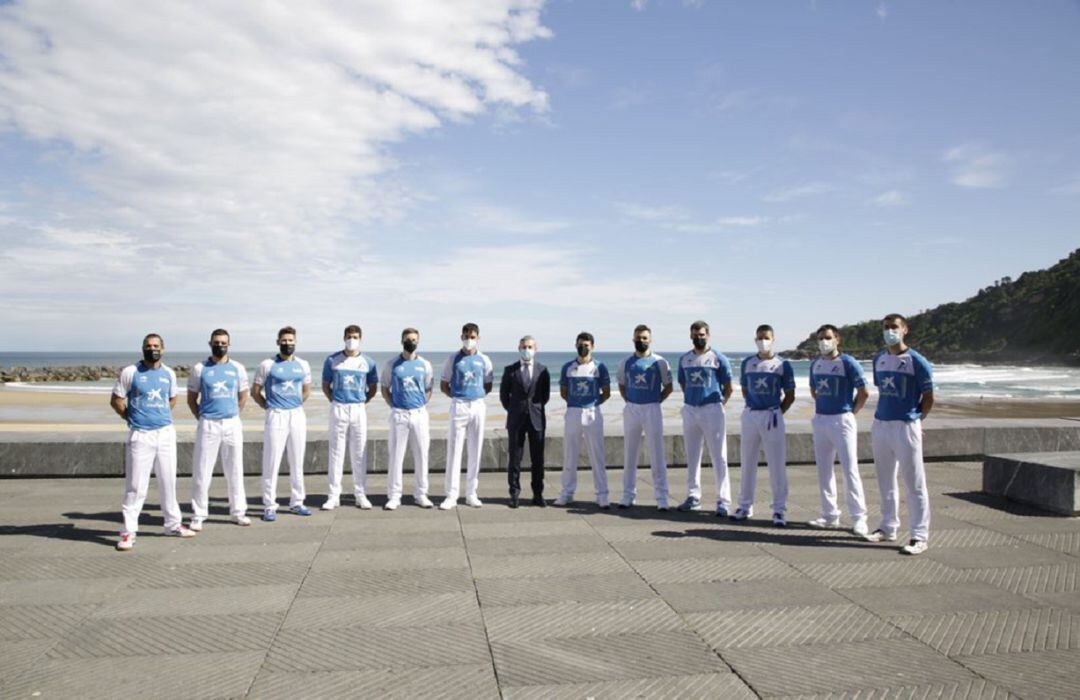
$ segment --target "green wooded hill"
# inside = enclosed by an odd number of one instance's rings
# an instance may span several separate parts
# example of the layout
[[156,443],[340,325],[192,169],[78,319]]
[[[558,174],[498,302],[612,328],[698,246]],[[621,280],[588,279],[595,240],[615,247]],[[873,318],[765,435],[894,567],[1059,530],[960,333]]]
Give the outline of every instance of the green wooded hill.
[[[948,303],[910,316],[908,342],[932,361],[944,362],[1080,364],[1080,248],[1048,269],[1023,273],[1018,279],[1003,278],[963,302]],[[872,357],[882,346],[880,319],[842,326],[842,350],[860,358]],[[797,357],[817,356],[816,337],[810,336],[790,356]]]

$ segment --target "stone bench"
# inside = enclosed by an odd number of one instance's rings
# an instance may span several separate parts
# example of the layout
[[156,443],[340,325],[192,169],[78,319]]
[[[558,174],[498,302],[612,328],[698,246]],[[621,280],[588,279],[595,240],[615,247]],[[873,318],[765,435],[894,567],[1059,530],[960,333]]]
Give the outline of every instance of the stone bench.
[[983,462],[983,491],[988,494],[996,495],[1058,513],[1071,516],[1080,515],[1080,451],[1049,452],[988,455]]

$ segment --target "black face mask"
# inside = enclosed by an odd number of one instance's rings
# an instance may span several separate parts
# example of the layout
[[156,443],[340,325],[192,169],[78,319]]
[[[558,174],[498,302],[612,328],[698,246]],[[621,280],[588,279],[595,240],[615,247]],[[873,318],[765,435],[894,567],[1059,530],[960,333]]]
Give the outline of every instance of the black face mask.
[[649,348],[649,344],[643,341],[635,341],[634,345],[637,352],[642,353],[646,352]]
[[214,358],[220,359],[226,356],[228,351],[228,346],[214,345],[211,348],[211,352]]
[[696,349],[704,349],[707,344],[707,339],[705,338],[696,337],[692,339],[693,345]]
[[579,345],[577,349],[578,356],[583,358],[588,356],[590,352],[589,346]]
[[281,343],[279,346],[279,352],[282,357],[289,357],[294,353],[295,349],[295,344],[285,343]]
[[418,344],[413,341],[403,341],[402,345],[405,352],[410,354],[416,351]]
[[161,360],[161,351],[157,349],[143,349],[143,358],[145,362],[150,363],[155,363]]

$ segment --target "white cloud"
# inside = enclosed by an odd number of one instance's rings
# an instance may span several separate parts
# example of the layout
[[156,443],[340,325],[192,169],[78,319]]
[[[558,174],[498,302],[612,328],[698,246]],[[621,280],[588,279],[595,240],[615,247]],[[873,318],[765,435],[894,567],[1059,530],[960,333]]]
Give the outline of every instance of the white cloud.
[[762,200],[766,202],[777,203],[786,202],[792,200],[830,193],[834,191],[835,187],[827,183],[821,182],[811,182],[800,185],[775,190],[762,196]]
[[1006,171],[1008,160],[1003,153],[990,151],[977,144],[968,143],[951,148],[944,153],[942,161],[950,165],[950,179],[953,184],[966,188],[995,188],[1003,186],[1006,182]]
[[879,207],[895,207],[906,206],[909,202],[909,197],[903,192],[897,189],[893,189],[881,193],[868,201],[868,204]]
[[727,216],[710,219],[704,219],[697,217],[683,207],[668,205],[658,206],[624,202],[620,202],[615,205],[617,211],[623,216],[636,222],[649,224],[661,229],[684,233],[713,233],[731,229],[758,227],[768,223],[768,217],[760,216]]
[[628,218],[648,222],[669,223],[685,221],[691,219],[691,214],[682,207],[670,205],[657,206],[653,205],[646,205],[630,202],[617,202],[615,206],[617,211]]
[[535,235],[554,233],[568,228],[571,224],[567,221],[532,218],[521,214],[510,208],[491,205],[477,205],[466,210],[464,216],[464,223],[469,226],[501,233],[509,233]]
[[888,18],[889,14],[889,9],[885,2],[879,2],[875,10],[875,13],[879,20],[883,22]]
[[631,0],[631,6],[634,10],[639,11],[645,10],[650,0]]

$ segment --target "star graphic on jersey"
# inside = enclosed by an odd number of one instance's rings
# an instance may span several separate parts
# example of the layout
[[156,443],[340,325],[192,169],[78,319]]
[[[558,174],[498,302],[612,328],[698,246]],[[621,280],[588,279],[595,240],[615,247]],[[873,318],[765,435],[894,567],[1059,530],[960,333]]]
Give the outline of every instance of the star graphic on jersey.
[[704,384],[704,372],[700,371],[694,371],[689,374],[690,384],[695,385],[700,385]]
[[589,389],[589,382],[582,380],[576,383],[577,392],[581,394],[587,393]]
[[817,383],[817,392],[829,391],[830,387],[828,379],[820,379]]
[[146,399],[149,402],[159,401],[163,401],[162,393],[162,389],[152,389],[147,392]]
[[647,381],[647,378],[645,374],[638,374],[634,376],[634,385],[646,385]]
[[295,393],[297,390],[297,385],[295,380],[287,380],[282,383],[281,388],[281,394]]
[[228,385],[226,379],[221,381],[213,382],[212,385],[212,394],[224,394],[229,392]]
[[468,384],[472,382],[476,379],[476,375],[475,371],[471,370],[465,370],[462,374],[463,380],[462,378],[463,383]]
[[420,383],[418,377],[408,376],[402,377],[402,387],[404,391],[420,391]]
[[887,388],[896,389],[895,382],[893,377],[886,376],[882,378],[882,390]]
[[755,380],[755,385],[754,385],[756,389],[768,389],[768,377],[761,377]]
[[350,386],[355,384],[355,377],[351,375],[345,375],[343,378],[343,384],[346,386]]

